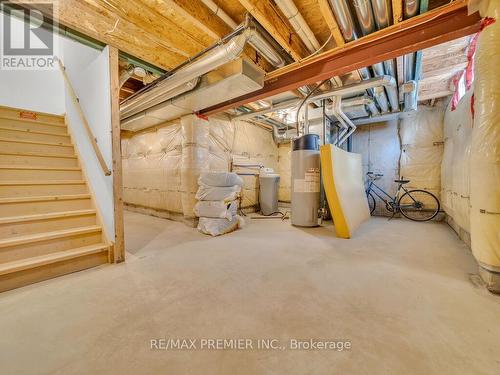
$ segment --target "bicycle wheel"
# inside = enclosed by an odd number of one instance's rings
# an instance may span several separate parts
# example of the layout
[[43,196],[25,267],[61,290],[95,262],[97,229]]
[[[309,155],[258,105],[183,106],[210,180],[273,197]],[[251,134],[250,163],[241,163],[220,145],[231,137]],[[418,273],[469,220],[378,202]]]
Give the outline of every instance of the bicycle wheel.
[[375,210],[376,206],[376,202],[375,199],[371,193],[368,193],[367,196],[368,203],[370,211],[370,215],[372,215]]
[[411,190],[402,195],[399,199],[398,203],[401,214],[407,218],[414,221],[428,221],[434,218],[438,213],[440,209],[440,204],[438,199],[432,193],[422,190],[417,189],[415,190]]

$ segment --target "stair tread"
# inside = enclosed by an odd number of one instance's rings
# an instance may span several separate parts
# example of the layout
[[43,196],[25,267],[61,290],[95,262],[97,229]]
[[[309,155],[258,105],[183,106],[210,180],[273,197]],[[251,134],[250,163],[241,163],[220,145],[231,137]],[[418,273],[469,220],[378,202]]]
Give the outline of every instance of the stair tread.
[[73,147],[73,143],[53,142],[39,141],[27,140],[21,139],[0,137],[0,142],[19,143],[32,144],[43,145],[54,146],[69,147]]
[[70,158],[75,159],[77,158],[76,154],[70,155],[61,154],[57,153],[48,153],[28,152],[16,152],[4,151],[0,150],[0,155],[4,155],[25,156],[44,157],[65,158]]
[[96,214],[96,209],[84,209],[82,210],[61,211],[41,214],[24,215],[7,217],[0,218],[0,224],[5,224],[19,222],[38,221],[48,219],[68,217],[77,216],[82,216],[92,214]]
[[0,169],[18,170],[43,170],[64,171],[79,171],[82,169],[79,167],[57,167],[35,166],[29,166],[12,164],[8,165],[1,165],[0,163]]
[[69,137],[69,133],[57,133],[45,131],[17,128],[13,128],[2,126],[0,126],[0,130],[13,131],[19,132],[36,134],[47,135],[60,136],[65,137]]
[[0,198],[0,204],[11,203],[36,202],[47,201],[77,200],[75,199],[90,199],[90,194],[57,194],[59,195],[37,196],[18,197],[6,198]]
[[108,249],[108,245],[100,242],[99,244],[91,245],[58,252],[49,254],[0,264],[0,275],[3,275],[42,266],[75,258],[101,252]]
[[28,180],[24,181],[16,181],[13,180],[9,181],[0,181],[0,186],[4,186],[27,185],[64,185],[81,184],[85,184],[85,180],[40,180],[32,181]]
[[96,225],[80,227],[75,228],[32,234],[19,236],[6,239],[0,239],[0,248],[10,246],[14,246],[23,244],[36,242],[60,238],[73,235],[89,233],[101,231],[103,227]]
[[48,121],[34,120],[25,118],[21,118],[6,116],[0,116],[0,120],[1,119],[12,121],[24,122],[36,124],[48,125],[60,127],[67,127],[66,124],[52,122]]

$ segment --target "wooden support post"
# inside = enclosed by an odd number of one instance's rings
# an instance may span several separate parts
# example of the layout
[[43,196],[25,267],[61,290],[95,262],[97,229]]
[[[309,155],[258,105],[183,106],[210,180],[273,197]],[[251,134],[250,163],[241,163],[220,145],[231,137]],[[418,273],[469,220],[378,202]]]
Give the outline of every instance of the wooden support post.
[[122,169],[120,122],[119,103],[119,76],[118,53],[118,49],[109,45],[110,83],[111,115],[112,133],[112,158],[113,180],[114,214],[115,241],[113,255],[111,261],[116,263],[123,262],[125,258],[124,227],[123,208],[123,192]]

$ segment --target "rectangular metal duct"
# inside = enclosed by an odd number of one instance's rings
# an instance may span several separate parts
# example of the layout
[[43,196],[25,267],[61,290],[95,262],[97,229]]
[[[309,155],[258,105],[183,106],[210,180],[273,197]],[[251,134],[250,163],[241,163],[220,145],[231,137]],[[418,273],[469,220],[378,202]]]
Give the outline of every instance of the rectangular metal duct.
[[163,123],[200,110],[207,107],[226,101],[257,90],[263,88],[265,72],[249,60],[243,59],[239,59],[228,63],[215,70],[204,75],[201,79],[197,88],[189,92],[168,100],[127,118],[121,120],[121,128],[125,130],[136,131]]

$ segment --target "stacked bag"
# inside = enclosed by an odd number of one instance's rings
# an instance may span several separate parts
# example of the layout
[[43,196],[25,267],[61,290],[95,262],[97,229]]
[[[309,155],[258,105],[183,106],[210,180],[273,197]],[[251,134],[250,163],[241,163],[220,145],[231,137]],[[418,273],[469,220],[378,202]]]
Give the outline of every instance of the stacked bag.
[[194,208],[194,212],[199,218],[198,229],[203,233],[216,236],[231,232],[237,229],[243,225],[243,219],[237,214],[238,206],[243,180],[236,173],[228,172],[202,172],[198,180],[199,187],[195,197],[198,201]]

